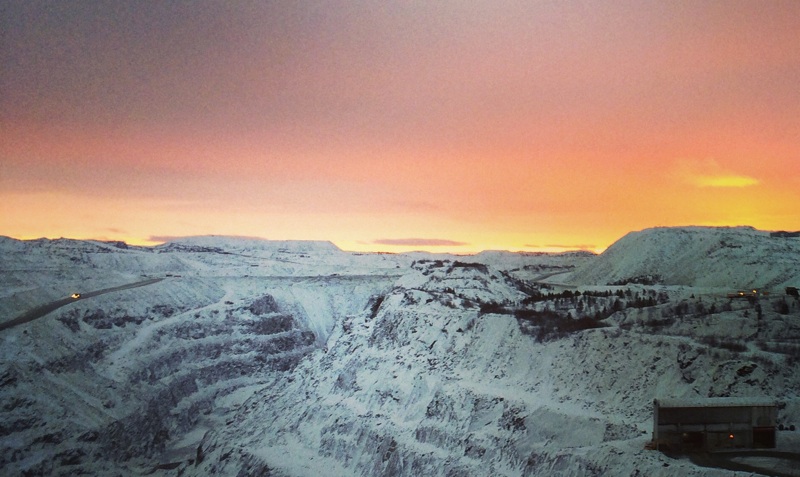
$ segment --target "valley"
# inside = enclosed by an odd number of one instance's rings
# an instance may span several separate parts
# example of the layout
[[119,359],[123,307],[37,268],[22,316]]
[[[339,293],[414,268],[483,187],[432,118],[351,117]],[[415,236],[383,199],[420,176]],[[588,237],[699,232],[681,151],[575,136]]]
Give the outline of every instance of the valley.
[[[695,228],[651,229],[630,234],[599,255],[582,252],[555,254],[487,252],[467,257],[425,253],[375,254],[345,252],[326,242],[280,242],[222,237],[184,238],[153,248],[70,240],[0,241],[0,278],[3,282],[2,323],[8,323],[41,305],[80,293],[82,297],[29,322],[0,330],[0,466],[12,475],[388,475],[730,475],[730,471],[699,466],[688,459],[650,450],[654,397],[769,397],[779,402],[779,448],[798,448],[800,433],[787,429],[800,425],[800,302],[783,291],[800,283],[800,239],[746,228]],[[146,286],[124,289],[125,284],[148,281]]]

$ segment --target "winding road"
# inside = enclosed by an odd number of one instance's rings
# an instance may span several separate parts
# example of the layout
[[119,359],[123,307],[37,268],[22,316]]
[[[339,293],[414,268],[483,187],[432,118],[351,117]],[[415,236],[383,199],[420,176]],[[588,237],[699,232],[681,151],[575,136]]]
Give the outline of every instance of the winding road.
[[0,324],[0,331],[7,329],[38,319],[59,308],[74,302],[108,293],[134,288],[150,285],[163,280],[163,278],[154,278],[120,286],[88,292],[80,294],[79,298],[68,297],[54,301],[30,310],[11,320]]
[[[696,464],[704,467],[717,468],[735,471],[749,472],[762,475],[781,477],[792,477],[799,476],[798,464],[800,464],[800,454],[793,452],[778,451],[770,449],[766,450],[748,450],[712,453],[698,454],[690,454],[690,460]],[[736,458],[760,458],[751,462],[739,462],[732,460]]]

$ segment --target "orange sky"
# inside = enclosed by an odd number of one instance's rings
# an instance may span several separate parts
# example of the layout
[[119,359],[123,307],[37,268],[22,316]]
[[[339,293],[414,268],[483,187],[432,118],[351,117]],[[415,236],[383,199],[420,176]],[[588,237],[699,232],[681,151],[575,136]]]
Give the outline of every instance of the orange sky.
[[629,231],[664,225],[751,225],[764,229],[800,230],[800,3],[793,1],[579,2],[451,1],[425,3],[362,1],[185,4],[160,2],[11,2],[0,17],[0,234],[19,238],[58,237],[117,239],[146,244],[172,237],[202,234],[246,235],[277,239],[323,239],[349,250],[476,252],[485,249],[535,250],[602,249]]

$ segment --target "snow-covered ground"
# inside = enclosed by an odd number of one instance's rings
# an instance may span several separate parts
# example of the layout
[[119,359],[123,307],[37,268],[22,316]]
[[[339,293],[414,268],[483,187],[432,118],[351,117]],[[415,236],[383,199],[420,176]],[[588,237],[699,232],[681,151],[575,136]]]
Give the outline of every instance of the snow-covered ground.
[[[652,429],[652,399],[658,397],[765,396],[779,400],[779,423],[800,426],[800,303],[782,294],[783,287],[800,285],[800,240],[745,228],[651,229],[626,236],[604,253],[528,254],[486,252],[473,256],[350,253],[325,242],[280,242],[228,237],[192,237],[149,248],[61,239],[28,241],[0,238],[1,320],[7,321],[32,308],[66,296],[157,277],[166,279],[151,285],[78,300],[35,321],[0,332],[0,466],[10,474],[53,475],[139,473],[201,475],[731,475],[645,449]],[[727,294],[744,287],[770,290],[771,295],[730,299]],[[797,431],[778,434],[779,446],[797,444]]]
[[606,284],[626,282],[649,281],[656,283],[702,287],[721,287],[733,290],[741,289],[762,288],[783,292],[783,288],[788,285],[798,286],[798,248],[800,244],[800,237],[780,235],[747,227],[693,227],[669,228],[663,227],[629,233],[611,246],[596,260],[577,268],[572,277],[573,283],[590,284]]

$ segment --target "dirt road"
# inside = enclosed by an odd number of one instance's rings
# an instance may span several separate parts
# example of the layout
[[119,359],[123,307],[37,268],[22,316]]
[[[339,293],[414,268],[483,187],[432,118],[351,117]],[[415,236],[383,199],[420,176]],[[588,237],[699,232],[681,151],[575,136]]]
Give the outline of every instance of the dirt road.
[[162,278],[154,278],[120,286],[83,293],[82,292],[79,298],[73,298],[69,297],[54,301],[30,310],[11,320],[0,324],[0,331],[7,329],[38,319],[59,308],[79,300],[82,300],[108,293],[134,288],[145,286],[156,283],[164,279]]

